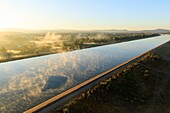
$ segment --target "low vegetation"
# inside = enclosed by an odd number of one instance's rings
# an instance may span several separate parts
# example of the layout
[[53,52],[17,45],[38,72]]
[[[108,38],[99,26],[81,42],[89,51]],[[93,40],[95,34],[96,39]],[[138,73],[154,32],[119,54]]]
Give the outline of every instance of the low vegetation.
[[121,42],[138,39],[146,38],[150,37],[159,36],[159,34],[143,33],[54,33],[50,32],[46,33],[26,33],[0,32],[0,62],[7,61],[24,58],[36,56],[46,55],[47,54],[58,53],[68,51],[76,50],[93,47],[110,44]]

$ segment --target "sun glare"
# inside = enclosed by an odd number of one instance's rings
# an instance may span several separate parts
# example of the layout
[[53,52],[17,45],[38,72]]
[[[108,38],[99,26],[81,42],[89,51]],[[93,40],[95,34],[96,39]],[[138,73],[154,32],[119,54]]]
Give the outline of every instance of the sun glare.
[[13,28],[17,27],[18,20],[15,16],[14,14],[9,14],[5,13],[7,14],[0,13],[1,14],[0,19],[0,28],[12,28],[13,26]]
[[0,28],[13,28],[17,27],[17,25],[19,18],[17,20],[17,14],[13,7],[11,6],[9,5],[11,4],[6,4],[3,2],[1,3],[0,4]]

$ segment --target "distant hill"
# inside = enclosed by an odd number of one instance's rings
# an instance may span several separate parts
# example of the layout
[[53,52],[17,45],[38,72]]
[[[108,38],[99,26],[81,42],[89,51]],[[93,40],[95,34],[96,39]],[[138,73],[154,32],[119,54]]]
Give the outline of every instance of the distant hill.
[[66,29],[50,30],[28,30],[20,29],[10,28],[8,29],[0,29],[0,31],[15,32],[24,32],[28,33],[31,32],[29,33],[34,32],[46,32],[44,33],[49,32],[64,33],[77,33],[82,32],[80,33],[90,32],[94,33],[97,32],[101,32],[116,33],[147,33],[145,32],[150,33],[170,33],[170,30],[166,29],[161,29],[147,30],[133,31],[129,30],[125,30],[111,29],[95,30],[72,30]]
[[170,30],[164,29],[157,29],[153,30],[143,30],[139,32],[145,32],[158,33],[170,33]]
[[92,31],[99,32],[107,32],[120,33],[147,33],[145,32],[150,33],[170,33],[170,30],[166,29],[161,29],[147,30],[134,31],[128,30],[120,30],[112,29],[110,30],[94,30]]

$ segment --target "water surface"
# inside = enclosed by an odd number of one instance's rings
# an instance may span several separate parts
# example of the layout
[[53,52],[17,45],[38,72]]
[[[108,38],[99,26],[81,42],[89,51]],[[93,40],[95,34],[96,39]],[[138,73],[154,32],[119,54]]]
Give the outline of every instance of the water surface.
[[22,112],[60,93],[67,89],[68,89],[88,79],[112,68],[130,59],[162,44],[170,40],[170,35],[162,35],[162,36],[132,41],[115,44],[86,49],[73,51],[72,52],[62,53],[33,58],[26,59],[22,60],[9,62],[0,64],[0,112],[11,113],[9,112],[15,113]]

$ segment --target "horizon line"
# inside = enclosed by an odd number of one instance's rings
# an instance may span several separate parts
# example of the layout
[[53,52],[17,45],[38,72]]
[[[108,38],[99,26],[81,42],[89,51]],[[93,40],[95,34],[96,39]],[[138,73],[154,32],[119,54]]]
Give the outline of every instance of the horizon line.
[[97,28],[93,29],[88,28],[90,29],[80,29],[66,28],[55,28],[57,29],[53,28],[55,29],[49,28],[35,29],[31,29],[27,28],[29,29],[25,28],[27,29],[23,28],[0,28],[0,31],[10,31],[15,30],[19,30],[23,31],[21,30],[26,31],[48,31],[52,30],[50,31],[55,30],[66,30],[81,31],[93,31],[97,30],[95,31],[100,30],[98,31],[103,30],[113,30],[128,31],[136,31],[151,30],[170,30],[170,29],[164,28],[162,28],[158,27],[160,28],[146,29],[125,29],[121,28],[123,29],[115,28],[101,28],[95,29]]

